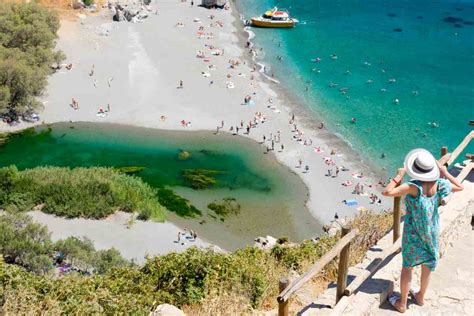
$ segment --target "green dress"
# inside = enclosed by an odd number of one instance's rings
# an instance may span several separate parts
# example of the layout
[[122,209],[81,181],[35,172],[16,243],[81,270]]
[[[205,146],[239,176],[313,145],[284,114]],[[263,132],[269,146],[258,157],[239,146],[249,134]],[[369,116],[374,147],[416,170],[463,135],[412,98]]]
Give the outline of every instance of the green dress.
[[437,193],[430,197],[423,193],[421,181],[415,180],[411,181],[407,184],[418,187],[418,196],[414,197],[408,194],[405,198],[406,214],[404,220],[404,228],[402,240],[402,245],[403,267],[413,267],[424,263],[431,271],[434,271],[439,257],[439,245],[438,241],[439,229],[439,216],[438,212],[439,200],[449,195],[451,191],[451,186],[450,182],[444,179],[439,179],[437,182]]

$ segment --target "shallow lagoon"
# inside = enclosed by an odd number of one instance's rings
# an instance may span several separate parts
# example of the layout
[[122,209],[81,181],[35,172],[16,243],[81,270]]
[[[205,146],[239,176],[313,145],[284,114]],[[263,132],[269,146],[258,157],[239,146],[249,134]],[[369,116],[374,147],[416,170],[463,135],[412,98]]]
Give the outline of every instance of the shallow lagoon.
[[[195,230],[199,236],[229,251],[253,243],[254,237],[270,235],[277,237],[288,236],[290,240],[298,241],[321,234],[321,226],[311,215],[304,205],[309,193],[301,179],[289,169],[278,163],[272,154],[263,154],[263,148],[256,143],[245,138],[226,134],[215,135],[211,132],[191,132],[167,131],[109,124],[81,123],[59,123],[38,127],[10,137],[9,141],[0,147],[0,166],[15,164],[20,169],[46,165],[74,167],[85,166],[105,166],[110,167],[141,166],[146,168],[135,175],[154,187],[170,187],[178,194],[188,199],[204,213],[197,218],[182,218],[169,211],[168,219],[180,226]],[[184,169],[206,169],[223,171],[215,176],[217,183],[210,188],[203,190],[194,190],[187,185],[182,175]],[[226,197],[234,197],[241,205],[240,215],[229,217],[223,222],[210,216],[207,204]],[[180,159],[179,154],[183,151],[190,152],[190,158]]]

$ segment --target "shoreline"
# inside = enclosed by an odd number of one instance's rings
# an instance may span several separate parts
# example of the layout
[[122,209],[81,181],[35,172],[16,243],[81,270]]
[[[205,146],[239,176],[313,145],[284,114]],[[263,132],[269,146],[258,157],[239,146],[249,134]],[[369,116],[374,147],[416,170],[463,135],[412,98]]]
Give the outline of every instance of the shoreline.
[[[350,142],[342,137],[334,128],[334,126],[326,124],[324,129],[320,130],[316,128],[321,121],[325,121],[321,115],[310,109],[303,99],[299,97],[282,83],[269,77],[261,71],[262,76],[262,80],[268,80],[270,84],[276,84],[271,87],[278,94],[278,98],[283,100],[283,103],[288,104],[287,109],[289,113],[294,113],[297,120],[301,122],[305,129],[318,130],[318,138],[322,139],[327,144],[336,143],[336,147],[347,156],[353,157],[355,161],[359,161],[357,167],[362,168],[364,172],[371,175],[373,179],[380,178],[387,178],[388,176],[385,170],[379,166],[373,161],[366,161],[361,154],[353,146]],[[231,3],[232,8],[236,10],[232,12],[237,21],[233,23],[236,29],[235,31],[241,38],[241,45],[244,46],[247,40],[255,45],[252,40],[256,38],[256,34],[250,30],[250,27],[244,25],[244,15],[239,11],[237,3]],[[257,57],[243,54],[242,57],[263,67],[267,64],[259,62]],[[276,66],[270,62],[271,67]]]
[[[101,17],[88,17],[83,21],[72,23],[63,22],[61,29],[62,33],[58,43],[68,56],[68,60],[72,59],[79,69],[74,69],[69,73],[63,71],[50,77],[50,83],[45,101],[49,104],[41,114],[48,123],[63,121],[106,122],[168,130],[176,130],[183,129],[179,123],[179,118],[191,117],[193,125],[184,129],[195,131],[201,130],[212,131],[222,118],[227,122],[236,122],[242,118],[242,105],[235,107],[250,90],[258,91],[256,98],[258,102],[247,114],[246,120],[252,117],[251,112],[258,111],[264,113],[270,123],[261,124],[247,137],[261,143],[262,133],[267,136],[281,129],[286,151],[279,153],[275,152],[276,159],[301,178],[310,192],[307,206],[312,215],[320,222],[327,223],[332,219],[335,211],[343,216],[352,217],[355,213],[357,208],[344,205],[340,201],[350,198],[357,198],[361,203],[357,206],[380,210],[385,206],[370,205],[364,197],[351,195],[352,189],[341,186],[341,181],[362,182],[373,182],[374,178],[354,179],[351,175],[342,173],[336,180],[324,176],[325,166],[321,156],[328,156],[340,165],[348,166],[353,174],[353,167],[367,175],[364,164],[354,163],[346,158],[349,154],[353,160],[353,153],[345,153],[341,144],[335,144],[341,153],[337,155],[329,155],[330,149],[336,147],[331,143],[336,140],[325,140],[325,135],[329,135],[331,131],[315,132],[304,123],[305,112],[300,112],[301,104],[288,98],[281,85],[273,86],[257,73],[253,82],[240,78],[235,78],[242,87],[233,91],[229,89],[217,92],[211,96],[201,90],[208,85],[197,82],[203,78],[192,78],[191,67],[199,71],[199,66],[194,63],[187,63],[189,57],[177,57],[168,59],[175,61],[175,67],[170,67],[163,59],[168,58],[145,38],[151,34],[144,29],[158,29],[181,19],[195,29],[198,25],[191,21],[196,15],[204,22],[209,14],[214,14],[224,21],[223,31],[217,30],[220,34],[216,44],[225,48],[227,60],[230,52],[231,58],[245,58],[246,51],[238,34],[246,32],[237,26],[241,19],[235,17],[238,13],[232,4],[232,17],[225,11],[208,10],[201,8],[191,8],[185,3],[164,3],[158,5],[159,14],[139,24],[116,24]],[[101,92],[101,96],[93,98],[89,95],[93,88],[82,87],[78,80],[84,80],[87,76],[76,75],[76,80],[64,78],[78,85],[81,104],[87,103],[86,107],[92,112],[99,99],[111,98],[112,108],[111,114],[105,119],[98,118],[94,115],[84,113],[82,108],[76,112],[67,109],[65,102],[70,99],[71,93],[66,97],[57,90],[72,85],[58,82],[59,76],[70,77],[78,71],[87,71],[92,63],[114,70],[111,66],[103,64],[106,60],[119,66],[128,60],[129,82],[114,76],[114,86],[124,89],[122,97],[111,96]],[[207,41],[188,37],[195,32],[188,33],[186,42],[174,43],[172,36],[161,33],[157,35],[165,43],[170,44],[169,49],[181,49],[175,53],[181,54],[183,50],[189,51],[182,56],[191,56],[193,51]],[[313,151],[313,146],[305,146],[295,141],[288,122],[292,113],[297,113],[297,122],[303,126],[304,135],[324,150],[325,154],[318,154]],[[133,57],[113,56],[107,59],[106,52],[96,52],[96,50],[113,52],[112,46],[118,44],[117,35],[123,39],[134,40],[128,47],[136,56],[142,53],[142,58],[132,63]],[[184,90],[192,95],[181,96],[174,85],[179,79],[178,73],[184,74],[185,81],[197,85],[189,90],[187,82]],[[89,37],[92,30],[103,25],[113,25],[110,38],[94,34],[95,39]],[[126,92],[137,92],[134,88],[141,88],[144,95],[136,106]],[[269,110],[265,103],[268,95],[275,99],[274,103],[281,109],[279,113]],[[310,167],[309,173],[303,173],[297,165],[300,158]],[[215,82],[214,87],[221,89],[223,71],[218,70],[215,74],[219,82]],[[239,66],[242,73],[252,76],[249,64]],[[167,114],[168,120],[163,125],[159,121],[159,114]],[[75,40],[80,36],[87,37],[82,43],[84,47],[79,47]],[[133,75],[133,66],[142,70],[140,74],[143,78]],[[169,15],[178,11],[183,14],[179,18],[175,17],[171,20]],[[139,79],[146,87],[138,87],[132,78]],[[156,104],[149,105],[158,97],[160,111],[156,110]],[[218,62],[215,56],[219,68],[226,69],[226,62]],[[221,104],[223,100],[229,101],[224,110]],[[176,27],[168,31],[179,35]],[[152,92],[155,86],[160,88],[160,93]],[[86,60],[75,63],[78,56]],[[69,26],[69,36],[76,39],[65,38]],[[245,83],[250,83],[252,88],[244,88]],[[97,42],[98,49],[88,42]],[[76,53],[72,49],[81,50],[83,54]],[[378,187],[369,191],[379,193]],[[98,53],[91,57],[88,51]],[[160,12],[167,11],[166,17]],[[186,65],[180,66],[184,59]],[[182,27],[184,32],[189,27]],[[130,110],[126,104],[132,105]],[[152,112],[155,119],[150,118]],[[34,126],[29,123],[26,127]]]

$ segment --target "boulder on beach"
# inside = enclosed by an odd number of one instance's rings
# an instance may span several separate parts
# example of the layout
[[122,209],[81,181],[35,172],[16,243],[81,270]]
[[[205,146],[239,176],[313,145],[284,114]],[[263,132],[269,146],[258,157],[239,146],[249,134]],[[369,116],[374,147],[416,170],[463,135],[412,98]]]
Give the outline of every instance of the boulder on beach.
[[254,246],[263,249],[270,249],[277,244],[277,239],[269,235],[265,237],[258,237],[253,241],[255,241]]
[[149,5],[151,1],[149,0],[140,0],[129,3],[131,2],[126,2],[123,4],[119,2],[113,3],[108,6],[111,11],[113,17],[113,21],[119,22],[124,21],[132,22],[134,23],[141,20],[146,19],[151,11]]
[[72,3],[72,8],[76,10],[78,9],[82,9],[86,7],[85,6],[83,2],[81,1],[76,1]]
[[157,307],[154,311],[150,313],[150,316],[156,316],[160,315],[167,316],[185,316],[185,314],[182,310],[175,306],[168,304],[162,304],[157,306]]

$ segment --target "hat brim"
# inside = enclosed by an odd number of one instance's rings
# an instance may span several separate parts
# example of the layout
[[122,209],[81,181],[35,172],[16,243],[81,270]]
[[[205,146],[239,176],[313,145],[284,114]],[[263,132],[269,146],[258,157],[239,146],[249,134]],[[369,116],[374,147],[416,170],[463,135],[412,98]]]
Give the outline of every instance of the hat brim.
[[[404,162],[404,166],[406,170],[406,172],[412,179],[429,182],[438,180],[440,176],[439,168],[437,167],[435,159],[430,152],[422,148],[418,148],[411,151],[407,154]],[[416,172],[413,168],[414,161],[420,152],[424,152],[432,156],[435,161],[435,166],[431,171],[426,173],[422,173]]]

